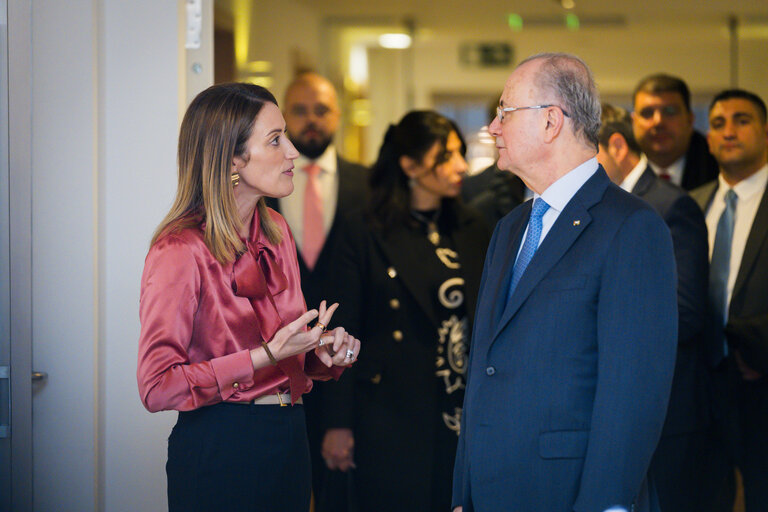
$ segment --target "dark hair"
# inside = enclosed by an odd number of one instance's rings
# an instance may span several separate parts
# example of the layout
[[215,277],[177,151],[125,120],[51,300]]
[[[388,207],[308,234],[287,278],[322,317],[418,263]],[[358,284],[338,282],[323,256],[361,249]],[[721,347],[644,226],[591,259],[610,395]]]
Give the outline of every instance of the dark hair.
[[607,148],[609,140],[613,134],[618,133],[623,137],[631,151],[636,154],[640,154],[642,150],[636,140],[633,131],[631,118],[628,112],[622,108],[603,102],[601,114],[601,126],[598,137],[599,144]]
[[765,102],[760,97],[753,93],[742,89],[727,89],[717,94],[713,99],[709,107],[709,112],[711,112],[717,102],[732,99],[743,99],[752,103],[758,110],[762,123],[765,124],[768,119]]
[[691,107],[690,90],[685,82],[681,78],[666,74],[660,73],[648,76],[642,79],[636,87],[633,93],[633,104],[635,103],[638,93],[642,92],[655,95],[666,92],[672,92],[680,94],[686,108],[690,113]]
[[370,183],[371,199],[368,212],[368,217],[373,226],[385,231],[413,220],[410,215],[411,193],[408,177],[400,166],[400,157],[406,156],[420,162],[437,141],[444,149],[451,131],[458,131],[450,120],[434,111],[411,111],[404,116],[397,125],[390,125],[387,131],[380,149],[378,158],[371,170]]
[[[152,240],[152,245],[163,235],[205,222],[204,240],[211,253],[222,263],[231,261],[246,248],[238,235],[241,225],[231,183],[232,163],[234,156],[240,156],[247,160],[246,145],[251,135],[254,123],[264,104],[268,102],[277,105],[277,101],[267,89],[256,85],[244,83],[230,83],[211,86],[197,95],[190,104],[181,123],[178,146],[178,185],[176,197],[169,212],[157,228]],[[282,232],[272,219],[263,198],[257,203],[261,228],[271,243],[278,243],[282,237]]]

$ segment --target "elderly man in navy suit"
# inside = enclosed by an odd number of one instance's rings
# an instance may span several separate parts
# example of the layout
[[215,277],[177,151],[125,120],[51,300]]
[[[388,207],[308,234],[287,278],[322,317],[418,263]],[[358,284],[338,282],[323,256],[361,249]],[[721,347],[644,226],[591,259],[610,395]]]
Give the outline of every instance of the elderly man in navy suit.
[[517,174],[534,193],[533,199],[518,207],[497,224],[487,255],[476,314],[459,445],[454,474],[454,511],[596,512],[618,506],[637,511],[656,510],[655,493],[645,477],[660,435],[670,393],[677,342],[677,306],[675,265],[670,232],[652,206],[615,186],[596,161],[601,106],[589,67],[577,57],[564,54],[539,54],[523,61],[507,80],[496,117],[490,127],[500,151],[498,166]]

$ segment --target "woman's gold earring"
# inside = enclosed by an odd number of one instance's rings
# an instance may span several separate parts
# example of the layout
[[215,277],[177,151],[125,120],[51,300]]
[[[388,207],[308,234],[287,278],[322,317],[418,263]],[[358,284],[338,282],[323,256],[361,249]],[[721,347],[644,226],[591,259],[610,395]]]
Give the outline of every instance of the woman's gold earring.
[[234,187],[238,186],[240,181],[240,177],[239,173],[236,172],[231,174],[231,182],[233,187]]

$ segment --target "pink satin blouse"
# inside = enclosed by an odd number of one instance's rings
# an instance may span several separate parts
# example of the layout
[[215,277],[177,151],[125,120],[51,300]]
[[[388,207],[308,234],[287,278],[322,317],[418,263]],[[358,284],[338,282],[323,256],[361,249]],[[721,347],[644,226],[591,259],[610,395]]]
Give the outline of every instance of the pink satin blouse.
[[248,251],[234,263],[220,264],[204,244],[202,227],[186,229],[160,238],[150,249],[146,259],[141,283],[140,310],[141,329],[139,347],[137,376],[141,400],[150,413],[161,410],[191,410],[223,401],[248,401],[260,396],[290,389],[293,401],[312,388],[312,378],[323,380],[340,377],[343,367],[328,368],[311,352],[283,360],[278,366],[268,366],[254,372],[249,351],[260,346],[262,341],[269,342],[280,327],[294,320],[307,310],[300,285],[300,276],[294,240],[284,219],[276,211],[269,211],[284,233],[283,241],[275,247],[260,233],[257,209],[247,243]]

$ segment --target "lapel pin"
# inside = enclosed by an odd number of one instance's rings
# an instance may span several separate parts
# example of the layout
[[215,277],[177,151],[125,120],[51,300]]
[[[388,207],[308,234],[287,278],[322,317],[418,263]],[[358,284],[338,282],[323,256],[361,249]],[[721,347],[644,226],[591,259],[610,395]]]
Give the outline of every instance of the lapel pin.
[[580,220],[574,220],[573,222],[573,226],[579,226],[580,224]]

